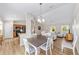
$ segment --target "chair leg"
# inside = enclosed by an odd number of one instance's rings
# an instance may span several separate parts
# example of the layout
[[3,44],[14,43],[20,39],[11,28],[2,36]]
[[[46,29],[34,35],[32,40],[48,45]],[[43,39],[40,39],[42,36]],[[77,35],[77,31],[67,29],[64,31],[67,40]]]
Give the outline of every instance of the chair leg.
[[27,52],[25,50],[25,55],[27,55]]
[[48,55],[48,50],[46,50],[46,55]]
[[62,45],[61,51],[63,52],[63,47]]
[[38,53],[38,51],[36,51],[35,54],[36,56]]
[[52,47],[53,50],[53,42],[51,47]]
[[52,51],[50,47],[50,55],[52,55]]
[[26,56],[26,51],[25,54]]
[[35,52],[35,56],[36,55],[40,54],[40,48],[37,48]]
[[40,54],[40,48],[38,48],[37,52],[38,50],[38,54]]
[[75,55],[75,47],[73,50],[73,55]]

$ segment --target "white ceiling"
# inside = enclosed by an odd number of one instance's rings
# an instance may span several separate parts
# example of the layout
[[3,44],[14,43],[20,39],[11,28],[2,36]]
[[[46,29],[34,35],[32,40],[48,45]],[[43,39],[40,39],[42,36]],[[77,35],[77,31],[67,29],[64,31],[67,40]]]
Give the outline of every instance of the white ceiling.
[[[26,13],[30,13],[37,16],[37,14],[38,16],[40,11],[38,10],[40,10],[40,6],[39,3],[0,3],[0,16],[5,16],[10,14],[14,15],[12,14],[21,15],[25,15]],[[60,6],[60,5],[64,5],[60,3],[43,3],[42,8],[42,13],[45,13],[51,10],[52,9],[54,9]]]
[[[24,19],[24,18],[27,13],[29,13],[35,16],[39,16],[40,14],[40,7],[39,3],[0,3],[0,16],[3,17],[8,17],[8,16],[16,18],[16,17],[20,19]],[[52,10],[56,10],[55,9],[65,5],[67,5],[67,3],[43,3],[42,6],[42,14],[44,14]]]
[[56,10],[52,10],[44,14],[43,16],[45,19],[45,23],[52,24],[72,24],[74,19],[73,15],[74,15],[75,4],[69,4],[62,6],[59,8],[54,9]]

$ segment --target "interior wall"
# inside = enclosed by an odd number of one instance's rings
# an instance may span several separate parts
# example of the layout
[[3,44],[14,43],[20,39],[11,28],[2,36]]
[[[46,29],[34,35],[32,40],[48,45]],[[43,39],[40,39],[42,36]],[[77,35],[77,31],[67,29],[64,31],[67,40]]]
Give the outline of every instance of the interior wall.
[[[31,14],[27,14],[22,17],[24,18],[20,17],[22,18],[15,17],[12,17],[12,16],[8,18],[7,16],[3,18],[4,22],[3,23],[3,28],[4,34],[3,32],[4,38],[12,38],[13,36],[13,24],[16,23],[14,24],[18,23],[16,24],[22,24],[26,25],[26,32],[27,36],[31,35],[32,32],[31,21],[32,20],[34,19],[32,15]],[[23,19],[23,20],[22,21],[22,19]]]
[[32,26],[32,20],[34,20],[34,18],[31,14],[27,14],[26,17],[26,33],[27,37],[31,36],[32,32],[32,31],[33,27],[32,29],[33,24]]
[[21,20],[16,21],[18,20],[14,21],[13,20],[13,24],[21,24],[26,25],[26,20],[21,21],[23,20],[19,21]]
[[19,14],[11,14],[13,13],[5,15],[2,17],[3,21],[3,32],[4,38],[13,38],[13,25],[14,23],[17,24],[15,23],[20,24],[26,25],[25,15],[21,14],[23,15]]
[[[41,33],[42,30],[43,32],[43,24],[39,23],[36,21],[35,31],[39,36]],[[38,30],[39,25],[41,28],[41,30]]]
[[3,24],[3,30],[4,32],[3,31],[4,38],[13,38],[13,21],[5,21]]
[[66,24],[67,24],[71,27],[70,28],[72,27],[73,19],[73,10],[75,6],[75,4],[68,4],[64,5],[60,7],[50,11],[44,14],[43,15],[44,19],[45,17],[45,24],[44,29],[47,31],[49,31],[51,26],[54,25],[55,25],[57,29],[55,30],[58,32],[62,31],[61,30],[61,25]]
[[0,17],[0,35],[3,35],[3,22]]

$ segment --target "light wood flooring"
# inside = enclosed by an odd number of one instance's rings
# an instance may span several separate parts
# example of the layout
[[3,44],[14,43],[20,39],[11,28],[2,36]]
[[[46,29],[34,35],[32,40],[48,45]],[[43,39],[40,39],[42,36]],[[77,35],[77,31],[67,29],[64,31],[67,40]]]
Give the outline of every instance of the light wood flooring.
[[[15,44],[14,46],[12,39],[10,40],[11,39],[8,40],[7,38],[6,41],[5,39],[0,47],[0,55],[24,55],[24,47],[20,47],[19,44]],[[70,49],[64,48],[64,52],[62,54],[61,50],[61,46],[62,38],[57,38],[54,42],[54,46],[52,51],[52,55],[73,55],[72,50]],[[42,49],[40,52],[40,55],[45,55],[45,53]],[[76,55],[78,55],[77,51],[76,50]],[[49,52],[48,50],[48,53],[50,56]]]

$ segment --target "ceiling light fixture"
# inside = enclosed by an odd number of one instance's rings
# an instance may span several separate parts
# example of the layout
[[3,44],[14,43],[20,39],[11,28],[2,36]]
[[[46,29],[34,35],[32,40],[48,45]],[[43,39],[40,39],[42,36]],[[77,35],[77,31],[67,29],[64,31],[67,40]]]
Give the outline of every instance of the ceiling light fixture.
[[42,8],[42,3],[40,3],[40,15],[37,21],[40,23],[45,22],[45,20],[42,16],[42,10],[41,6]]

